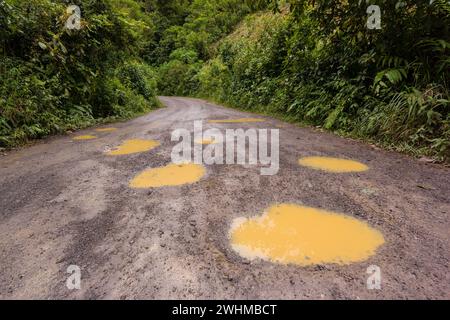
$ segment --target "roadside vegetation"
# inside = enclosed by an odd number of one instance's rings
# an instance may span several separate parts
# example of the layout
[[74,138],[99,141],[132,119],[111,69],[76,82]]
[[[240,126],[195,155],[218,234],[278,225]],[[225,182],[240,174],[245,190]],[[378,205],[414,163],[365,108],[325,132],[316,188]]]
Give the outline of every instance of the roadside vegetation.
[[[295,122],[317,126],[344,135],[363,139],[418,156],[427,156],[442,161],[450,161],[450,5],[447,0],[399,1],[377,0],[369,1],[239,0],[119,0],[71,1],[82,7],[84,28],[75,32],[64,30],[66,2],[45,0],[0,0],[0,146],[14,145],[25,140],[110,119],[128,118],[157,106],[156,94],[205,97],[241,109],[280,116]],[[369,4],[381,7],[381,29],[370,30],[367,26]]]
[[[249,15],[228,35],[223,38],[201,36],[202,39],[217,40],[208,46],[208,41],[199,49],[183,39],[186,34],[192,39],[210,29],[210,36],[218,33],[209,28],[194,28],[196,19],[209,22],[215,15],[213,10],[205,10],[204,15],[212,15],[202,20],[198,10],[188,16],[187,23],[177,27],[177,38],[185,41],[175,42],[168,61],[160,67],[160,91],[166,94],[200,96],[250,111],[279,115],[294,121],[313,125],[345,135],[372,141],[410,154],[430,156],[441,161],[450,159],[450,35],[450,4],[446,1],[435,1],[430,5],[429,1],[298,1],[269,2],[264,10]],[[371,30],[367,28],[368,15],[366,11],[370,4],[378,4],[382,9],[382,30]]]
[[81,30],[66,29],[65,25],[71,14],[67,12],[68,4],[64,1],[36,0],[0,0],[0,147],[11,147],[31,139],[82,127],[94,124],[100,121],[110,121],[128,118],[156,107],[158,103],[155,98],[156,90],[156,77],[153,70],[143,61],[142,56],[148,43],[153,36],[152,18],[138,1],[130,0],[119,0],[74,1],[69,4],[76,4],[82,9]]

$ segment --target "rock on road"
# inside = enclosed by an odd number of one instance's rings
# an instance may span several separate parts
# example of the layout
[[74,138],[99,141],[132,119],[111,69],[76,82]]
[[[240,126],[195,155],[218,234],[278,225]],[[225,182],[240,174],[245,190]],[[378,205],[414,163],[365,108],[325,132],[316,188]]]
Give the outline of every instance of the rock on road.
[[[256,117],[246,113],[222,107],[197,99],[160,97],[165,107],[133,120],[113,125],[118,131],[97,134],[97,139],[86,141],[73,141],[74,135],[53,137],[0,156],[0,299],[7,299],[349,299],[450,299],[449,247],[450,171],[443,166],[423,163],[404,155],[375,149],[366,144],[307,128],[302,128],[265,117],[266,122],[229,124],[205,122],[209,119]],[[385,244],[368,261],[346,265],[316,265],[304,267],[278,264],[259,260],[247,261],[232,250],[229,241],[229,226],[235,218],[259,216],[274,203],[293,203],[340,212],[364,221],[384,234]],[[152,189],[133,189],[129,187],[130,180],[145,169],[167,165],[175,142],[171,142],[171,131],[181,128],[192,129],[194,120],[204,120],[204,128],[280,128],[280,172],[273,176],[261,176],[258,167],[233,165],[206,166],[207,175],[197,183],[182,186]],[[298,158],[312,155],[322,155],[356,160],[367,164],[371,170],[363,173],[329,174],[298,166]],[[162,145],[152,151],[121,157],[105,157],[105,150],[133,138],[158,140]],[[382,273],[382,290],[368,290],[366,269],[371,265],[380,266]],[[68,265],[78,265],[81,269],[81,290],[69,290],[66,286]],[[95,127],[76,134],[92,134]]]

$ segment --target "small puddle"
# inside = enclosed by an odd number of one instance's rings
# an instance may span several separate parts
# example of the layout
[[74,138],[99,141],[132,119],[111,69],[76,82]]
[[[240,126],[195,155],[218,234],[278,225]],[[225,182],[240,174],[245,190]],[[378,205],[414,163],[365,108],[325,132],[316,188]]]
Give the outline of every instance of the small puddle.
[[171,164],[165,167],[150,169],[143,172],[134,178],[130,183],[130,187],[138,189],[149,188],[155,188],[169,186],[178,186],[197,182],[207,173],[203,166],[195,164]]
[[96,136],[90,135],[81,135],[83,136],[78,136],[73,138],[73,140],[77,141],[88,140],[92,140],[97,138]]
[[195,143],[198,144],[207,145],[216,144],[219,142],[213,139],[203,139],[201,140],[195,140]]
[[294,264],[302,266],[320,264],[336,264],[343,265],[364,261],[375,254],[377,249],[385,242],[382,234],[365,223],[352,217],[313,208],[289,204],[282,204],[271,207],[263,216],[248,219],[239,218],[234,221],[230,234],[232,248],[243,257],[252,260],[257,258],[283,264]]
[[113,132],[119,130],[116,128],[99,128],[94,130],[97,132]]
[[216,120],[210,120],[207,122],[212,123],[250,123],[261,122],[265,122],[265,119],[257,118],[242,118],[240,119],[234,119]]
[[150,140],[132,139],[134,140],[128,140],[126,141],[121,145],[117,147],[113,150],[107,153],[109,155],[114,156],[134,154],[149,151],[161,145],[158,141]]
[[299,160],[299,164],[303,166],[309,167],[314,169],[337,173],[361,172],[366,171],[370,168],[362,163],[356,161],[336,158],[324,157],[307,157]]

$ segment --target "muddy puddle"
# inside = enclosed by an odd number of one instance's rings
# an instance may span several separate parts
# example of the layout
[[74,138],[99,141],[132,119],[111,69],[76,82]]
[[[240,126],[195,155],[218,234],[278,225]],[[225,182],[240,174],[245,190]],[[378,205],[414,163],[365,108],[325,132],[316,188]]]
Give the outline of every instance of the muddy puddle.
[[112,128],[99,128],[94,130],[97,132],[103,133],[114,132],[118,130],[119,129],[115,128],[111,127]]
[[203,166],[195,164],[171,164],[167,166],[159,168],[153,168],[145,171],[136,176],[130,183],[130,187],[138,189],[149,188],[156,188],[170,186],[178,186],[197,182],[206,175],[206,171]]
[[111,151],[107,152],[108,155],[112,156],[116,156],[134,154],[149,151],[161,145],[158,141],[152,140],[132,139],[134,140],[128,140],[126,141],[121,145],[115,148]]
[[325,157],[307,157],[299,159],[299,165],[314,169],[319,170],[336,173],[340,173],[361,172],[366,171],[370,168],[366,165],[357,161],[337,158]]
[[73,138],[73,140],[77,141],[92,140],[97,138],[96,136],[90,135],[81,135],[83,136],[78,136]]
[[207,122],[212,123],[223,123],[221,124],[230,123],[252,123],[261,122],[265,122],[265,119],[257,118],[242,118],[238,119],[230,119],[214,120],[210,120]]
[[272,205],[263,216],[248,219],[240,218],[235,220],[230,232],[231,245],[236,252],[243,257],[250,260],[261,259],[280,264],[294,264],[302,266],[321,264],[335,264],[344,265],[364,261],[375,254],[377,249],[385,242],[382,234],[364,222],[351,217],[336,213],[308,207],[291,204]]

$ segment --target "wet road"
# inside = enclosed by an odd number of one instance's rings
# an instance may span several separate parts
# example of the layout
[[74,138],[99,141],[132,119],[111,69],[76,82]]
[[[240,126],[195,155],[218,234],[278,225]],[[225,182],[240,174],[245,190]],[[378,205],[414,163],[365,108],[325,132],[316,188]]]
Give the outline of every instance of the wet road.
[[[125,299],[381,299],[391,298],[450,299],[449,253],[450,170],[438,165],[421,163],[407,156],[375,149],[366,144],[271,119],[225,108],[197,99],[161,97],[166,107],[131,121],[86,130],[70,135],[50,138],[0,157],[0,298]],[[342,265],[327,263],[304,265],[284,264],[266,259],[249,260],[230,244],[230,230],[235,219],[259,216],[276,204],[291,204],[335,212],[356,219],[384,235],[384,243],[366,260]],[[197,182],[176,186],[138,189],[130,187],[130,181],[146,170],[170,165],[172,148],[171,133],[181,127],[192,131],[194,120],[204,120],[204,129],[280,128],[280,170],[275,176],[262,176],[258,165],[206,165]],[[336,157],[357,161],[369,168],[364,172],[331,173],[300,166],[299,159],[312,156]],[[128,140],[153,141],[144,145],[145,152],[114,156],[107,154]],[[367,290],[367,268],[372,265],[381,267],[382,290]],[[69,265],[78,265],[81,271],[80,290],[69,290],[66,285]],[[207,121],[262,117],[264,121],[239,122]],[[86,135],[86,140],[73,140]]]

